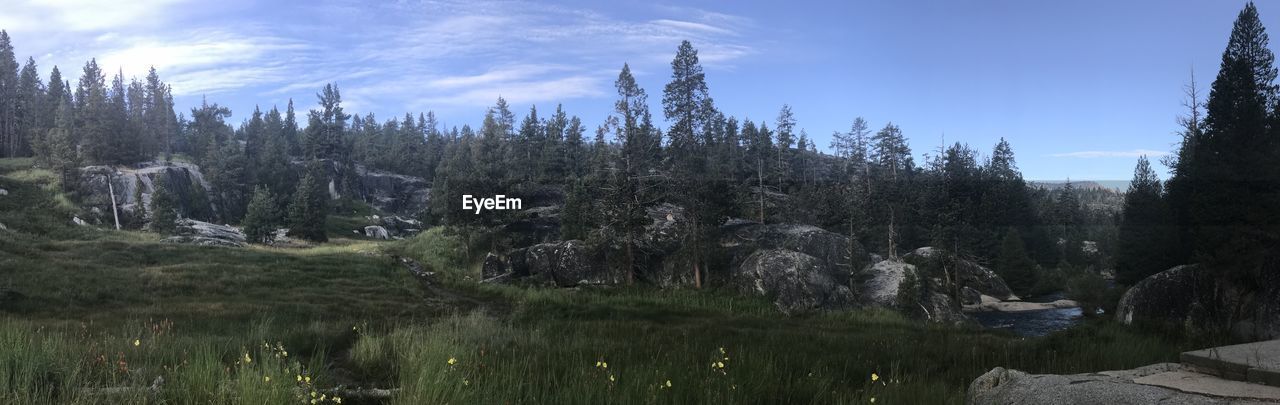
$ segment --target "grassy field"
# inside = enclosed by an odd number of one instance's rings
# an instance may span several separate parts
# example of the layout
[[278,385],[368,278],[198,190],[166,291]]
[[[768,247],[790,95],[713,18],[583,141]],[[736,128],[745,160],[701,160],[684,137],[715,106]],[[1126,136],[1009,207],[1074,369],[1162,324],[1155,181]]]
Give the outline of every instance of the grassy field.
[[[479,285],[465,277],[475,266],[461,259],[459,240],[437,229],[403,242],[374,242],[333,234],[334,242],[309,249],[195,247],[160,243],[154,234],[70,226],[73,204],[57,195],[50,173],[30,169],[30,161],[0,160],[0,186],[10,193],[0,197],[0,238],[0,403],[306,404],[341,403],[451,404],[748,403],[871,403],[961,403],[968,382],[994,366],[1060,373],[1118,369],[1171,360],[1190,343],[1097,321],[1046,338],[1026,339],[1003,333],[923,324],[883,311],[851,311],[795,318],[780,316],[767,302],[716,291],[667,291],[638,288],[561,290]],[[387,253],[413,257],[442,273],[444,286],[426,290]]]

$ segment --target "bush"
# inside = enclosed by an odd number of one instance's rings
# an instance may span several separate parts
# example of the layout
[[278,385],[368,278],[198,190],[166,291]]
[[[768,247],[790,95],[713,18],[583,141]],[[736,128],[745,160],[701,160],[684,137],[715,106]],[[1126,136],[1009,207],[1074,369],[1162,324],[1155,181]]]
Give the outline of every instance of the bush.
[[1066,281],[1066,295],[1079,303],[1084,316],[1092,316],[1098,314],[1098,309],[1104,308],[1108,299],[1110,289],[1107,283],[1099,274],[1088,271],[1084,271],[1075,274]]

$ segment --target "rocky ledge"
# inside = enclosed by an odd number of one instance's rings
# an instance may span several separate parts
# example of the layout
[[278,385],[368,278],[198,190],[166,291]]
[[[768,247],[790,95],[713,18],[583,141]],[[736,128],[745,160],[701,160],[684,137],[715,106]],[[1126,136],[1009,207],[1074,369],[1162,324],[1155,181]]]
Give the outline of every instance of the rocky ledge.
[[968,389],[966,403],[971,405],[994,404],[1055,405],[1086,404],[1273,404],[1280,400],[1280,388],[1223,379],[1198,372],[1187,366],[1171,363],[1161,363],[1135,369],[1071,375],[1038,375],[998,367],[977,378]]
[[189,219],[180,219],[176,221],[175,235],[162,239],[163,242],[171,243],[190,244],[202,246],[242,247],[246,245],[246,237],[240,229],[226,225],[220,225]]

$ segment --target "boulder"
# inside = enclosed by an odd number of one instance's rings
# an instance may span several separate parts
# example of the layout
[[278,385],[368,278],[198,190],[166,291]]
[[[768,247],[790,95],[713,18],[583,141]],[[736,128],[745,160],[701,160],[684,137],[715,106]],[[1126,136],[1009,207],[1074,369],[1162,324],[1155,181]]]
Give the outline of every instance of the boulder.
[[534,245],[526,248],[512,249],[505,257],[492,253],[487,254],[482,267],[482,277],[486,280],[509,282],[529,282],[564,287],[572,287],[588,285],[608,285],[626,283],[626,273],[614,267],[604,265],[604,256],[581,240],[569,240]]
[[855,280],[856,294],[863,304],[891,308],[896,307],[899,288],[908,273],[914,274],[916,270],[915,266],[900,260],[891,259],[882,261],[866,267],[859,275],[858,280]]
[[[824,230],[815,226],[790,224],[763,224],[735,219],[721,228],[720,245],[727,255],[729,270],[727,283],[741,292],[768,298],[783,312],[789,314],[801,313],[818,309],[838,309],[855,305],[857,301],[849,287],[852,272],[869,262],[869,257],[858,242],[846,236]],[[667,271],[674,277],[685,273],[691,278],[691,270]]]
[[421,221],[415,219],[398,216],[391,216],[379,217],[375,214],[372,219],[379,222],[382,227],[386,229],[389,234],[393,237],[407,237],[415,235],[421,232],[423,228]]
[[366,237],[385,240],[391,239],[391,236],[387,229],[381,226],[374,225],[370,226],[364,226],[364,234]]
[[175,222],[175,235],[163,239],[162,242],[209,246],[242,247],[246,245],[246,236],[237,228],[226,225],[220,225],[189,219],[180,219]]
[[626,274],[603,265],[603,258],[581,240],[569,240],[535,245],[525,249],[523,262],[529,275],[548,279],[559,287],[571,287],[583,285],[603,285],[626,283]]
[[[939,285],[943,284],[943,279],[937,277],[943,273],[943,268],[949,273],[961,291],[962,304],[967,305],[980,304],[980,295],[986,295],[1002,300],[1018,300],[1003,280],[992,270],[970,260],[951,253],[945,250],[931,247],[922,247],[911,252],[904,256],[903,260],[934,276],[934,282]],[[978,294],[963,292],[966,288],[972,290]]]
[[815,226],[791,224],[763,224],[739,220],[730,222],[721,229],[722,237],[719,244],[729,253],[731,264],[740,262],[757,250],[766,249],[791,250],[811,256],[818,260],[838,283],[847,285],[851,274],[871,263],[870,258],[859,242],[844,235],[827,231]]
[[1207,315],[1205,305],[1213,302],[1214,284],[1210,273],[1198,265],[1181,265],[1150,276],[1136,284],[1124,293],[1117,306],[1116,313],[1117,320],[1125,324],[1131,324],[1135,322],[1148,322],[1173,325],[1202,326],[1207,319],[1201,319]]
[[819,309],[835,309],[849,307],[854,301],[853,296],[848,287],[838,282],[823,261],[810,255],[791,250],[775,249],[761,249],[748,256],[732,269],[731,282],[735,289],[742,293],[764,297],[774,302],[775,306],[782,312],[789,315],[803,313]]
[[[997,367],[977,378],[970,385],[966,394],[966,403],[972,405],[999,404],[1052,405],[1087,404],[1252,404],[1275,403],[1265,399],[1251,398],[1239,388],[1248,388],[1237,382],[1211,379],[1189,372],[1185,366],[1169,363],[1162,363],[1135,369],[1071,375],[1038,375]],[[1194,392],[1214,390],[1223,386],[1229,391],[1212,394]],[[1190,389],[1187,384],[1196,384],[1196,389]]]
[[506,274],[510,274],[510,270],[505,260],[500,256],[494,253],[488,252],[482,264],[482,280],[487,281]]

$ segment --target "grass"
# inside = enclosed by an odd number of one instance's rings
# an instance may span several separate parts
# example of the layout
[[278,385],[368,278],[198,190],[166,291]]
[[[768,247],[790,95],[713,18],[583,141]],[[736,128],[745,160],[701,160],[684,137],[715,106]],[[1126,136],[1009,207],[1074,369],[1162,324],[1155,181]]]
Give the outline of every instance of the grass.
[[[556,289],[478,284],[464,276],[475,274],[478,263],[461,258],[466,250],[458,237],[438,228],[398,243],[334,236],[333,242],[305,249],[200,247],[160,243],[154,234],[72,226],[68,220],[74,212],[56,202],[59,194],[22,162],[0,159],[0,186],[11,193],[0,198],[0,219],[10,230],[0,232],[0,403],[73,403],[240,404],[333,402],[334,388],[395,388],[392,397],[363,403],[545,403],[568,404],[626,403],[869,403],[961,403],[969,381],[997,365],[1038,373],[1073,373],[1126,368],[1175,359],[1194,342],[1096,320],[1046,338],[1022,338],[1006,333],[923,324],[886,311],[852,311],[786,318],[765,301],[720,291],[662,290],[640,288]],[[443,290],[487,304],[469,313],[431,295],[385,253],[415,257],[442,275]],[[352,396],[343,403],[362,403]]]

